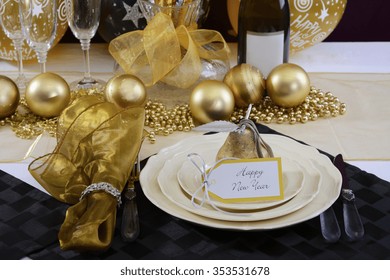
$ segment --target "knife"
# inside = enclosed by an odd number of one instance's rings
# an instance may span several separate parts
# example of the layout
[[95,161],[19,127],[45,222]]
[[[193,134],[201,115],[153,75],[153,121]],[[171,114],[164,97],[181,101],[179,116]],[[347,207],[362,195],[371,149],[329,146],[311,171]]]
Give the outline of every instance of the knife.
[[351,241],[356,241],[362,239],[364,235],[364,228],[359,214],[355,202],[355,196],[353,192],[349,187],[349,180],[346,174],[345,167],[345,163],[341,154],[340,154],[335,157],[334,164],[340,172],[342,176],[342,185],[341,196],[343,204],[343,215],[345,231],[346,234]]
[[124,195],[125,199],[122,218],[121,229],[121,235],[123,240],[127,242],[132,242],[138,237],[140,230],[138,211],[136,200],[136,195],[134,182],[138,180],[138,178],[140,171],[140,162],[138,158],[136,163],[133,168],[129,179],[127,185]]
[[334,211],[332,206],[329,207],[329,208],[320,214],[320,220],[321,232],[325,240],[330,243],[334,243],[338,241],[340,239],[341,235],[341,230]]
[[336,217],[333,209],[332,206],[320,214],[320,218],[321,232],[325,240],[330,243],[334,243],[338,241],[339,240],[341,235],[341,231]]

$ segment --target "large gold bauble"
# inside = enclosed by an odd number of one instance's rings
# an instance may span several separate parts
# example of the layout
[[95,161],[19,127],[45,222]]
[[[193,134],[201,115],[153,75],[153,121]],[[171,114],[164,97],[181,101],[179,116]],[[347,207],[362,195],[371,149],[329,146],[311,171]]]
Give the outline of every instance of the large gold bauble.
[[[290,52],[293,53],[299,51],[316,44],[322,41],[331,34],[340,21],[346,8],[347,0],[289,0],[290,10]],[[236,33],[238,32],[238,15],[240,0],[227,0],[228,15],[233,28]]]
[[5,76],[0,75],[0,119],[7,117],[13,114],[16,110],[18,106],[20,98],[19,90],[15,83],[9,78]]
[[240,64],[230,69],[224,78],[223,82],[229,86],[232,91],[234,95],[235,101],[235,105],[238,107],[246,107],[250,104],[257,104],[261,101],[265,91],[265,80],[260,70],[253,66],[248,64]]
[[46,72],[47,73],[40,74],[34,77],[27,85],[25,95],[27,104],[30,110],[35,114],[39,116],[48,118],[53,117],[60,115],[63,110],[67,107],[70,101],[70,90],[68,85],[66,81],[60,76],[54,73]]
[[287,108],[293,107],[301,104],[305,99],[308,95],[310,91],[310,80],[308,75],[304,69],[299,66],[295,64],[290,63],[286,63],[278,66],[273,69],[267,78],[266,82],[267,92],[272,101],[277,105],[282,107]]
[[226,84],[221,81],[211,80],[205,80],[198,84],[193,90],[191,94],[189,103],[191,112],[193,117],[197,120],[202,123],[206,123],[211,122],[217,120],[227,120],[233,112],[235,104],[234,101],[234,96],[230,88]]
[[[58,6],[57,12],[58,18],[58,22],[57,26],[56,35],[52,47],[54,47],[61,39],[64,35],[68,27],[66,15],[66,11],[65,0],[57,0]],[[7,37],[4,32],[2,28],[0,28],[0,58],[7,60],[17,60],[17,55],[13,45],[12,40]],[[23,50],[22,52],[24,60],[31,60],[35,58],[35,52],[28,46],[25,41],[23,45]]]
[[139,106],[143,106],[147,99],[147,92],[144,83],[140,79],[133,75],[127,74],[123,74],[121,75],[115,76],[108,81],[105,88],[104,92],[106,100],[116,105],[121,108],[126,108]]

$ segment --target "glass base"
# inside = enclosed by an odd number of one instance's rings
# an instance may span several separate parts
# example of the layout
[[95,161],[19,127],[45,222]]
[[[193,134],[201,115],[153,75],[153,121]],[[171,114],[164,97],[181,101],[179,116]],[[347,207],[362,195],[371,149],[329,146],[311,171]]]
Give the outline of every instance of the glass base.
[[103,90],[106,83],[105,81],[97,79],[91,78],[83,78],[82,80],[73,82],[70,84],[70,88],[71,90],[90,89],[94,89]]

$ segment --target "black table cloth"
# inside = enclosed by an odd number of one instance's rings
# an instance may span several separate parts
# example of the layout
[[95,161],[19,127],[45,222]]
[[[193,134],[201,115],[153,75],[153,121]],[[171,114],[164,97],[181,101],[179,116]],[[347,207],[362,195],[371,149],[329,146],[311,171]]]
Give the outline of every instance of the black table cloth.
[[[339,242],[332,244],[327,243],[321,235],[319,217],[289,227],[266,231],[228,231],[200,226],[174,217],[164,212],[149,202],[142,192],[140,185],[136,185],[141,231],[137,240],[131,243],[126,243],[121,240],[119,229],[122,209],[118,211],[117,227],[111,247],[107,251],[99,253],[80,253],[73,251],[62,251],[59,247],[57,235],[66,211],[69,206],[32,187],[16,178],[0,170],[0,259],[20,259],[26,257],[33,259],[183,259],[265,259],[273,260],[280,259],[286,260],[293,259],[301,260],[310,259],[390,259],[390,183],[347,163],[347,175],[350,179],[350,184],[356,195],[356,201],[366,232],[364,239],[356,242],[349,242],[344,232]],[[342,206],[339,199],[333,206],[343,231]],[[257,125],[260,133],[278,133],[265,126]]]

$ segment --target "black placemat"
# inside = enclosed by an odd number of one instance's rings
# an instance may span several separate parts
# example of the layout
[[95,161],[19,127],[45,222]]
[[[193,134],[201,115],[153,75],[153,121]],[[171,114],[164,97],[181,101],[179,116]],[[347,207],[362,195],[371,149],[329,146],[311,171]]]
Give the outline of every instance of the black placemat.
[[[276,230],[243,232],[221,230],[199,226],[176,218],[162,211],[147,200],[138,184],[136,185],[140,219],[141,232],[139,238],[131,243],[126,243],[121,240],[119,230],[122,210],[118,211],[118,216],[116,232],[110,250],[97,254],[82,254],[72,251],[62,251],[59,247],[57,236],[68,205],[62,203],[10,175],[0,171],[0,259],[19,259],[27,256],[33,259],[300,259],[390,259],[390,183],[348,164],[346,173],[350,179],[351,187],[355,192],[357,198],[356,202],[366,231],[364,239],[357,242],[348,242],[344,233],[339,243],[329,244],[324,241],[321,235],[318,217],[296,225]],[[340,201],[336,201],[334,208],[342,228],[342,207]],[[262,133],[277,133],[264,126],[257,126]]]

